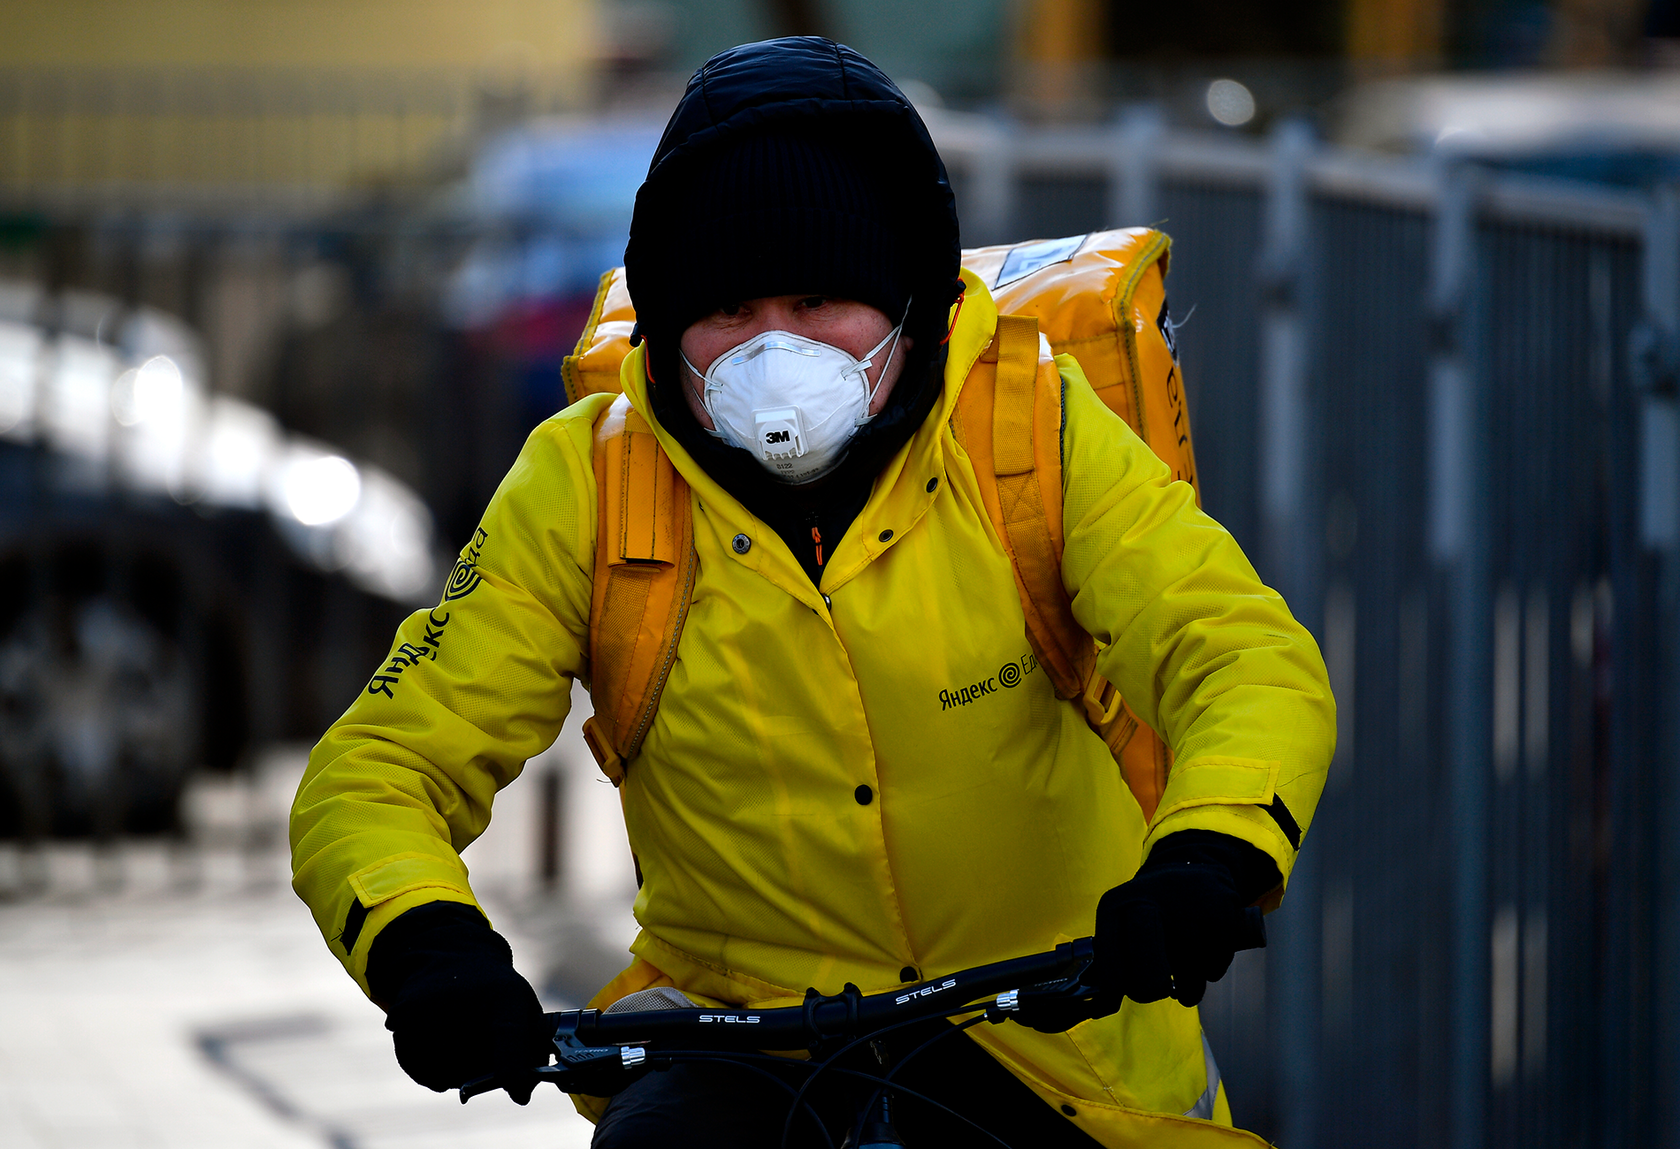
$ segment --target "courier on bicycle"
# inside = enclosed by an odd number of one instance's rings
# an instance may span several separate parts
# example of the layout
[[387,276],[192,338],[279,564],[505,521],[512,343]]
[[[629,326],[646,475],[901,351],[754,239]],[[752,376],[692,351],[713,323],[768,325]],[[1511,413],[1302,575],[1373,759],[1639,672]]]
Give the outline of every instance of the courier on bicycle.
[[[589,393],[536,428],[493,499],[438,605],[402,625],[390,661],[315,747],[292,814],[294,881],[334,954],[386,1013],[402,1068],[433,1090],[548,1060],[539,1001],[475,902],[459,852],[486,828],[494,794],[559,735],[575,677],[593,689],[592,747],[619,789],[640,880],[633,961],[591,1004],[666,985],[705,1005],[766,1008],[854,985],[870,995],[1094,934],[1098,1015],[1059,1033],[1013,1024],[975,1027],[907,1070],[915,1086],[1014,1145],[1259,1143],[1235,1130],[1194,1006],[1241,946],[1247,906],[1276,906],[1313,815],[1334,745],[1334,705],[1317,645],[1181,480],[1098,394],[1078,357],[1052,356],[1047,331],[1066,309],[1012,319],[993,302],[1034,260],[964,272],[952,188],[921,118],[891,80],[855,51],[814,37],[738,46],[703,65],[675,109],[638,196],[623,271],[637,326],[614,393]],[[577,1097],[602,1147],[777,1145],[788,1105],[770,1082],[727,1066],[694,1064],[648,1073],[612,1098]],[[907,1104],[898,1114],[909,1143],[967,1144],[971,1131]],[[1123,372],[1159,362],[1177,384],[1163,296],[1158,329],[1122,322],[1118,339],[1166,341],[1156,360],[1115,358]],[[1115,759],[1151,738],[1158,770],[1147,778]]]

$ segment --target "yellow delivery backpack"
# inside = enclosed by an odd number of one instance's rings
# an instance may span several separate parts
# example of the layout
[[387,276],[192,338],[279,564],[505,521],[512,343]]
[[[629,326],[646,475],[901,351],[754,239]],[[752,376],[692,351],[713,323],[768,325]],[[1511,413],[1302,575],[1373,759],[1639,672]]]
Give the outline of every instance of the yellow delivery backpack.
[[[1152,819],[1170,771],[1171,752],[1095,671],[1096,643],[1075,621],[1061,578],[1061,384],[1053,365],[1039,361],[1041,332],[1055,354],[1072,353],[1102,401],[1122,417],[1182,481],[1197,485],[1188,414],[1166,307],[1165,285],[1170,239],[1162,232],[1138,228],[964,251],[962,263],[993,291],[999,314],[997,335],[982,359],[997,359],[992,387],[965,385],[957,404],[956,430],[973,463],[989,515],[1012,560],[1032,648],[1062,698],[1081,700],[1090,725],[1107,742],[1147,820]],[[598,537],[589,628],[590,688],[596,713],[584,725],[585,738],[606,776],[618,785],[645,738],[675,656],[693,587],[696,563],[688,488],[646,424],[621,394],[595,427],[594,466],[598,490]],[[621,267],[603,275],[588,323],[562,370],[569,403],[591,393],[620,393],[619,372],[636,321]]]

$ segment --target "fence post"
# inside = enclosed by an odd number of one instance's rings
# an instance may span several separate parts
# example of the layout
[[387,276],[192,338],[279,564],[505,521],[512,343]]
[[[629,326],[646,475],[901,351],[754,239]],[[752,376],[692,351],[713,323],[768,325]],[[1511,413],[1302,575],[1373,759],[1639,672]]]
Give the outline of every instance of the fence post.
[[1109,163],[1107,227],[1153,226],[1159,221],[1158,193],[1159,155],[1165,137],[1165,125],[1160,108],[1152,104],[1138,104],[1127,109],[1115,133],[1115,142],[1110,151]]
[[1640,394],[1640,529],[1642,546],[1661,555],[1673,554],[1680,539],[1680,469],[1676,469],[1680,441],[1675,424],[1677,374],[1680,370],[1680,232],[1680,210],[1673,185],[1657,189],[1647,217],[1644,240],[1642,287],[1643,318],[1633,333],[1631,361],[1635,386]]
[[[1258,272],[1263,303],[1260,331],[1258,480],[1264,577],[1279,588],[1297,616],[1309,620],[1318,617],[1317,578],[1321,558],[1313,498],[1316,453],[1308,407],[1309,359],[1305,300],[1308,228],[1306,168],[1315,146],[1310,128],[1300,121],[1285,121],[1273,133]],[[1287,906],[1276,923],[1268,968],[1272,972],[1272,1012],[1277,1053],[1276,1073],[1280,1142],[1296,1149],[1314,1149],[1320,1126],[1321,905],[1318,848],[1304,848],[1292,872]]]
[[[1680,1146],[1680,1109],[1672,1085],[1680,1071],[1680,989],[1673,972],[1680,968],[1680,787],[1680,720],[1676,716],[1680,678],[1680,485],[1680,273],[1680,189],[1668,184],[1657,189],[1647,217],[1644,239],[1642,289],[1643,317],[1633,330],[1630,363],[1639,403],[1640,542],[1656,561],[1657,673],[1647,705],[1656,729],[1651,731],[1657,808],[1651,835],[1654,852],[1654,954],[1627,954],[1630,964],[1648,961],[1654,1001],[1649,1065],[1640,1065],[1638,1033],[1630,1034],[1623,1055],[1627,1071],[1645,1079],[1629,1093],[1636,1109],[1642,1096],[1656,1111],[1622,1115],[1628,1137],[1660,1138],[1660,1145]],[[1620,1012],[1637,1010],[1637,995],[1630,992]]]
[[1442,168],[1433,240],[1429,311],[1434,339],[1430,368],[1430,495],[1428,533],[1431,556],[1444,585],[1447,629],[1443,726],[1451,896],[1448,1144],[1459,1149],[1479,1149],[1485,1142],[1488,1089],[1489,967],[1488,875],[1490,570],[1485,377],[1478,364],[1477,172],[1460,164]]
[[1014,231],[1017,200],[1017,174],[1015,168],[1014,128],[1008,124],[988,123],[982,132],[969,158],[969,175],[972,199],[963,206],[964,233],[963,242],[970,246],[1004,243],[1020,238]]

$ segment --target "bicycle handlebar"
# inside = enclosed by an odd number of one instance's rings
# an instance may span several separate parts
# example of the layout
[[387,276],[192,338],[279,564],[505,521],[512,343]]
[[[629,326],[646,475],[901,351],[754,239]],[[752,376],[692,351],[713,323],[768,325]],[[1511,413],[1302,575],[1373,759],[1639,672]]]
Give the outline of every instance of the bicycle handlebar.
[[854,986],[826,998],[810,990],[803,1005],[761,1010],[702,1009],[612,1014],[578,1010],[575,1033],[581,1043],[593,1046],[694,1036],[699,1025],[718,1025],[720,1032],[706,1032],[706,1047],[722,1049],[801,1049],[833,1038],[849,1038],[901,1021],[943,1016],[984,996],[1085,972],[1091,960],[1091,939],[1080,939],[1049,952],[968,969],[946,977],[872,995],[862,995]]
[[[839,994],[825,996],[810,988],[801,1005],[758,1010],[719,1008],[634,1010],[618,1013],[582,1009],[544,1015],[553,1025],[557,1063],[531,1070],[536,1080],[552,1080],[566,1092],[596,1092],[575,1086],[581,1080],[628,1082],[665,1043],[680,1042],[676,1047],[721,1052],[810,1049],[859,1038],[897,1024],[984,1010],[988,1021],[1018,1020],[1037,1003],[1070,1004],[1091,999],[1098,991],[1084,979],[1094,959],[1094,939],[1084,938],[1058,945],[1055,950],[966,969],[935,980],[866,996],[849,982]],[[1265,931],[1258,908],[1246,910],[1239,949],[1264,947]],[[461,1102],[504,1085],[494,1074],[460,1086]]]
[[[1061,944],[1053,951],[976,967],[896,990],[866,996],[850,983],[839,994],[824,996],[811,989],[801,1005],[758,1010],[697,1008],[604,1013],[588,1008],[544,1015],[555,1025],[554,1043],[560,1062],[532,1071],[539,1080],[553,1080],[564,1088],[567,1079],[586,1073],[636,1072],[645,1062],[649,1048],[672,1041],[716,1051],[815,1048],[828,1042],[859,1037],[901,1022],[922,1020],[982,1009],[1002,1020],[1034,997],[1081,998],[1095,991],[1082,980],[1092,961],[1093,940],[1086,938]],[[502,1086],[495,1075],[463,1084],[459,1090],[462,1102]]]

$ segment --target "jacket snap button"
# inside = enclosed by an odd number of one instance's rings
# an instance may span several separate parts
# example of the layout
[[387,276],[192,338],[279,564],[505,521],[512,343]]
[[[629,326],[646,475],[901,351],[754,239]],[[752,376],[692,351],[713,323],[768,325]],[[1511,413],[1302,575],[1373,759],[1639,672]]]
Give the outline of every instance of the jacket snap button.
[[867,785],[861,785],[856,788],[854,796],[858,804],[863,805],[869,805],[873,799],[873,790]]
[[934,492],[938,486],[939,480],[937,476],[928,480],[926,487],[926,491],[930,493]]
[[830,596],[827,594],[822,594],[821,596],[826,606],[832,609],[832,602]]
[[918,971],[913,966],[906,966],[900,972],[901,981],[905,983],[911,983],[920,980]]
[[1072,1105],[1063,1104],[1060,1106],[1062,1113],[1069,1117],[1077,1116],[1077,1110]]
[[892,538],[894,532],[890,529],[882,531],[878,537],[880,542],[886,543]]
[[741,555],[745,555],[751,549],[752,543],[750,538],[743,533],[737,533],[732,540],[732,547],[735,553]]

